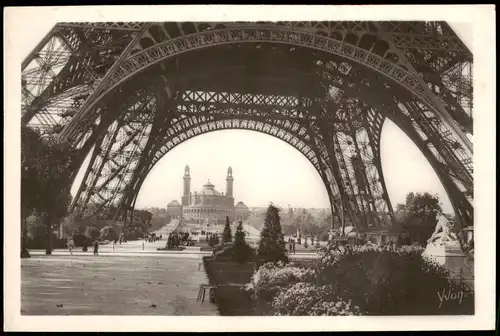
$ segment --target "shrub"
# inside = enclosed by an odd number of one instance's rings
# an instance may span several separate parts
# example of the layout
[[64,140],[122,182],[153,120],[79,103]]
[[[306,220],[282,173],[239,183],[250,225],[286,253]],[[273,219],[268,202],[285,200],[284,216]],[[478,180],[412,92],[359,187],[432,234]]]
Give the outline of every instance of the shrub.
[[[345,300],[352,300],[353,304],[359,306],[361,313],[369,315],[414,315],[469,314],[473,313],[473,294],[466,285],[453,281],[448,280],[449,272],[442,266],[423,258],[421,248],[407,247],[400,248],[367,246],[338,246],[332,247],[322,254],[318,274],[315,283],[319,286],[331,285],[332,291],[331,295],[340,297]],[[440,305],[439,294],[444,291],[455,293],[463,293],[463,300],[460,304],[449,301],[445,304]]]
[[208,245],[211,247],[215,247],[215,246],[219,245],[220,241],[218,235],[210,235],[208,239]]
[[277,293],[299,282],[311,281],[315,274],[314,270],[302,267],[298,267],[292,264],[285,265],[282,261],[277,264],[271,263],[267,263],[261,266],[254,274],[249,284],[247,284],[246,289],[252,292],[255,298],[255,299],[268,302],[272,302]]
[[261,232],[258,253],[259,260],[263,262],[278,262],[280,261],[287,262],[286,250],[280,222],[279,209],[271,204],[268,208],[266,213],[263,230]]
[[90,238],[84,234],[79,232],[75,232],[74,234],[73,232],[73,240],[75,244],[75,246],[79,246],[90,245],[91,243]]
[[240,221],[237,226],[234,245],[232,249],[231,259],[239,263],[244,263],[253,259],[254,257],[254,250],[246,243],[245,238],[245,233],[243,230],[242,222]]
[[226,221],[225,226],[223,232],[222,239],[223,243],[232,242],[232,234],[229,219],[229,217],[226,217]]
[[326,230],[322,232],[321,232],[319,236],[319,240],[325,242],[327,242],[329,237],[329,232],[330,231]]
[[173,247],[173,235],[171,234],[169,234],[167,238],[166,247],[168,249],[174,248]]
[[132,227],[130,228],[126,228],[124,231],[123,235],[124,241],[131,240],[138,240],[143,238],[144,236],[144,232],[137,227]]
[[93,241],[99,238],[100,236],[100,232],[97,228],[92,226],[89,226],[86,228],[85,235],[88,237]]
[[[221,245],[212,245],[211,250],[212,250],[214,255],[218,255],[220,257],[227,257],[229,260],[230,256],[230,252],[229,250],[230,248],[226,245],[227,246]],[[213,242],[215,242],[214,240]]]
[[118,240],[119,238],[119,236],[115,229],[111,226],[106,226],[100,230],[100,239],[104,240],[113,241]]
[[300,282],[295,284],[286,290],[280,292],[273,301],[272,305],[275,315],[324,316],[324,315],[335,316],[360,315],[359,308],[353,305],[352,302],[346,302],[339,298],[332,297],[332,290],[330,285],[319,286],[309,283]]

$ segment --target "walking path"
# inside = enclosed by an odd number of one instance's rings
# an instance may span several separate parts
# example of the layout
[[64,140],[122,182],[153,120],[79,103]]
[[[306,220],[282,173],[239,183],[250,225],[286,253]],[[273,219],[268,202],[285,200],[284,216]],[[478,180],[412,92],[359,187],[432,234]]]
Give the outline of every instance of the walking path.
[[201,261],[198,257],[185,256],[181,259],[170,255],[163,257],[157,254],[145,257],[117,256],[110,257],[106,256],[78,255],[69,256],[56,254],[48,257],[35,255],[29,259],[21,259],[21,314],[26,315],[218,315],[216,306],[207,300],[202,305],[197,300],[199,285],[208,282],[203,268],[198,267]]
[[[167,236],[163,234],[163,239],[155,242],[149,242],[142,240],[128,241],[124,243],[112,245],[112,243],[104,245],[100,245],[98,251],[99,255],[112,256],[160,256],[181,257],[202,258],[200,257],[212,255],[212,251],[201,251],[199,246],[187,246],[183,251],[167,250],[158,251],[157,248],[165,248]],[[292,259],[305,259],[317,257],[317,254],[313,252],[299,252],[288,256]],[[78,247],[73,250],[73,256],[80,256],[93,255],[93,248],[89,247],[87,252],[83,252],[81,247]],[[51,254],[60,256],[65,255],[70,255],[69,249],[55,249]],[[36,256],[45,255],[45,250],[29,250],[30,254]]]

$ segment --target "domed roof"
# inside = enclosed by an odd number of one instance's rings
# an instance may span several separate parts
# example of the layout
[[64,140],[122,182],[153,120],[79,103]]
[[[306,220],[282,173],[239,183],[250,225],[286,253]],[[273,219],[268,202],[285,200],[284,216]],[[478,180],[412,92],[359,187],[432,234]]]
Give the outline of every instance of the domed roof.
[[203,185],[203,188],[208,189],[214,189],[215,186],[209,181],[207,183]]
[[241,202],[238,202],[235,206],[235,208],[244,209],[248,209],[248,208],[244,203],[240,201]]
[[174,207],[181,207],[181,205],[177,200],[173,200],[169,203],[168,203],[167,207],[169,208]]

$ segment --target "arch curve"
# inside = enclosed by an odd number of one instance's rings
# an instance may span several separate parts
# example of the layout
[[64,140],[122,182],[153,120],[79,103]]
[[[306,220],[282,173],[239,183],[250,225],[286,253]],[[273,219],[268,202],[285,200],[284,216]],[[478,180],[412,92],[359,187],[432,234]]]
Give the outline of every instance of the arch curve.
[[[331,136],[336,118],[346,127],[346,132],[352,132],[367,122],[371,125],[370,112],[361,102],[365,101],[373,106],[379,106],[379,110],[388,110],[394,95],[387,92],[392,89],[392,85],[370,88],[370,78],[357,77],[358,82],[348,76],[357,73],[348,62],[328,62],[326,66],[332,73],[323,72],[323,76],[332,80],[336,76],[343,75],[334,81],[336,87],[341,87],[345,92],[338,95],[327,94],[323,112],[331,116],[327,116],[311,111],[305,112],[303,117],[299,112],[293,115],[289,113],[294,107],[294,96],[284,100],[285,104],[279,113],[272,111],[273,107],[282,104],[280,97],[255,94],[230,94],[222,92],[202,92],[192,98],[189,93],[183,92],[174,99],[181,99],[173,101],[175,107],[172,112],[165,111],[160,107],[153,113],[160,114],[166,113],[179,120],[173,123],[171,119],[165,129],[166,137],[158,142],[172,141],[170,149],[189,138],[188,129],[194,124],[202,124],[206,121],[214,123],[220,122],[224,128],[235,128],[232,123],[244,123],[245,113],[247,118],[261,118],[264,122],[285,123],[288,119],[310,117],[310,120],[301,119],[303,124],[312,124],[313,118],[326,118],[332,127],[329,131],[316,130],[313,137],[317,153],[322,153],[318,156],[309,151],[309,159],[320,156],[323,166],[315,166],[326,185],[333,209],[340,198],[342,202],[348,202],[346,212],[353,217],[361,212],[367,217],[375,210],[373,203],[364,194],[367,189],[366,181],[362,176],[364,168],[359,159],[344,156],[343,149],[337,145],[341,139],[327,140],[324,136]],[[148,173],[151,162],[136,172],[136,181],[127,181],[107,198],[112,199],[127,196],[125,207],[129,207],[133,203],[138,191],[137,187]],[[375,166],[379,163],[375,159],[378,154],[376,148],[378,140],[369,140],[373,147],[370,165]],[[383,185],[380,197],[388,206],[389,214],[392,210]],[[356,183],[364,183],[363,194],[355,196],[358,191]],[[156,155],[161,148],[154,148],[145,155]],[[224,126],[224,118],[232,117],[229,126]],[[309,105],[306,101],[307,109],[315,109],[320,106]],[[347,195],[342,201],[341,192],[344,188]],[[250,107],[254,112],[239,113]],[[351,148],[355,145],[352,141],[345,146]],[[371,93],[364,92],[360,97],[362,87]],[[208,112],[207,107],[220,111]],[[399,111],[396,116],[400,118],[404,111]],[[209,113],[209,119],[204,119],[203,115]],[[340,127],[336,132],[345,132]],[[189,107],[186,109],[179,109],[184,105]],[[378,180],[384,177],[380,172]],[[341,173],[333,169],[345,170]],[[191,123],[188,115],[194,118]],[[241,105],[230,107],[234,103]],[[329,150],[328,146],[332,146],[333,150]],[[205,131],[210,131],[209,125]],[[334,168],[337,164],[341,168]],[[370,131],[374,134],[379,131]],[[136,155],[142,155],[139,151]]]
[[[300,138],[283,128],[279,128],[269,123],[264,123],[260,126],[251,127],[245,126],[243,120],[237,121],[229,119],[220,119],[222,120],[209,121],[203,124],[197,125],[201,128],[204,125],[214,124],[218,123],[219,126],[198,132],[194,132],[175,143],[172,139],[187,131],[183,130],[165,140],[165,144],[158,151],[148,168],[141,172],[139,177],[133,187],[133,193],[134,197],[130,201],[131,205],[135,204],[141,188],[148,175],[161,160],[166,155],[172,150],[187,141],[195,138],[204,135],[220,131],[237,130],[251,131],[270,136],[287,144],[302,154],[315,169],[323,182],[326,192],[330,196],[334,188],[324,173],[325,171],[325,158],[319,157],[308,140]],[[332,212],[336,211],[333,206],[332,198],[330,201]]]
[[[395,82],[426,104],[432,109],[436,109],[433,102],[426,94],[417,77],[400,66],[384,58],[385,51],[390,48],[385,41],[379,41],[380,56],[373,48],[373,52],[335,38],[323,36],[305,31],[275,27],[249,27],[245,26],[240,28],[225,28],[203,31],[185,36],[181,36],[156,44],[130,56],[120,64],[107,80],[101,94],[81,112],[82,117],[94,108],[96,102],[100,101],[124,82],[131,79],[144,70],[167,59],[179,56],[189,51],[220,45],[243,43],[263,43],[286,44],[294,46],[300,46],[333,54],[355,62],[373,70]],[[65,130],[75,128],[71,123],[78,122],[78,118],[74,118],[66,125]],[[68,131],[63,131],[63,136],[69,136]]]
[[[446,23],[424,22],[317,22],[303,21],[298,22],[199,22],[192,24],[180,22],[101,22],[61,23],[37,46],[22,65],[23,124],[48,130],[47,134],[70,142],[83,153],[93,146],[97,148],[92,154],[93,165],[86,171],[85,202],[92,196],[111,200],[114,190],[107,190],[107,181],[128,184],[128,175],[149,166],[135,157],[150,157],[158,149],[152,140],[168,130],[172,115],[178,116],[187,111],[177,109],[178,97],[188,91],[200,91],[207,95],[239,94],[246,98],[229,103],[239,105],[238,109],[228,110],[236,118],[243,118],[245,109],[251,109],[256,117],[301,118],[304,114],[312,118],[310,124],[316,126],[314,142],[321,157],[328,157],[327,166],[336,170],[324,173],[331,186],[337,178],[338,189],[333,194],[344,194],[353,204],[351,210],[362,218],[363,195],[356,195],[359,172],[363,172],[363,163],[351,153],[356,141],[355,133],[364,127],[372,138],[365,141],[372,143],[372,156],[377,154],[377,132],[370,109],[356,101],[352,111],[343,107],[346,96],[355,96],[363,102],[377,101],[377,119],[393,116],[419,136],[423,133],[424,149],[437,161],[436,165],[445,179],[449,179],[451,188],[472,184],[472,151],[459,125],[469,129],[473,120],[461,112],[461,99],[452,95],[452,87],[466,69],[464,93],[471,103],[472,90],[466,77],[473,74],[462,65],[472,65],[472,56],[455,35],[446,30]],[[238,75],[240,84],[230,80],[235,73],[230,71],[221,79],[216,75],[197,86],[196,80],[187,83],[174,77],[183,77],[189,68],[184,61],[195,57],[198,50],[219,59],[238,58],[227,54],[230,49],[250,51]],[[285,108],[270,99],[254,102],[265,96],[278,95],[303,99],[301,109],[296,109],[291,98]],[[200,100],[192,103],[190,112],[197,113],[216,104],[223,108],[228,107],[227,101]],[[260,72],[260,79],[253,78],[256,56],[275,62]],[[276,65],[286,64],[300,71],[272,71]],[[465,213],[469,206],[461,195],[454,200]],[[33,72],[41,72],[32,79],[45,90],[29,90]],[[52,43],[61,44],[63,52],[55,50],[45,52],[44,48]],[[348,138],[354,139],[345,145],[349,154],[334,146]],[[311,63],[330,68],[331,72],[310,68]],[[49,63],[54,60],[49,72],[38,57]],[[365,162],[372,165],[378,161],[368,155]],[[279,46],[285,57],[274,57]],[[403,37],[397,37],[400,28],[409,33]],[[159,130],[154,127],[163,122],[167,125]],[[211,67],[202,56],[203,61],[201,66]],[[300,73],[315,73],[308,78]],[[460,145],[467,147],[463,156]],[[31,69],[27,65],[40,63]]]
[[182,119],[173,124],[170,129],[175,129],[175,132],[167,136],[159,142],[160,147],[155,150],[154,158],[149,163],[136,173],[135,179],[131,181],[130,192],[133,198],[129,198],[125,201],[127,207],[134,204],[141,187],[148,174],[161,159],[165,155],[174,148],[188,140],[201,135],[222,130],[242,130],[253,131],[268,135],[284,142],[300,152],[311,164],[316,170],[323,182],[329,196],[332,208],[332,212],[337,211],[334,207],[335,200],[334,197],[338,195],[336,184],[332,170],[329,166],[329,159],[324,148],[318,148],[318,144],[314,144],[314,134],[309,133],[306,127],[300,124],[290,125],[285,125],[286,121],[282,123],[267,121],[257,121],[249,119],[229,119],[224,117],[216,120],[208,120],[191,125],[186,123],[187,119]]

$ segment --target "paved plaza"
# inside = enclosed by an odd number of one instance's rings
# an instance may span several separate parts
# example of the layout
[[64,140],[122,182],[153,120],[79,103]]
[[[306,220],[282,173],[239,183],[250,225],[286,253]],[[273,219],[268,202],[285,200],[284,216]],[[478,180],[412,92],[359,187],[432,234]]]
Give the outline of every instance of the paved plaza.
[[35,254],[29,259],[22,259],[21,314],[26,315],[217,315],[217,307],[206,300],[202,305],[196,301],[199,285],[208,282],[202,266],[200,268],[201,258],[195,255],[141,254],[131,254],[124,256],[105,254],[94,256],[90,253],[80,253],[70,256],[62,253],[51,256],[43,256]]
[[[73,250],[72,256],[67,249],[55,249],[51,256],[46,256],[43,250],[30,250],[31,258],[21,260],[22,279],[21,296],[21,313],[28,315],[217,315],[217,307],[206,300],[202,305],[196,301],[200,284],[208,282],[202,263],[202,256],[211,255],[212,251],[200,251],[200,247],[188,247],[182,251],[157,251],[157,248],[165,246],[165,240],[155,242],[131,241],[120,244],[99,246],[99,256],[93,256],[92,247],[87,252],[83,252],[80,247]],[[298,253],[290,255],[291,259],[313,259],[318,256],[313,253]]]

